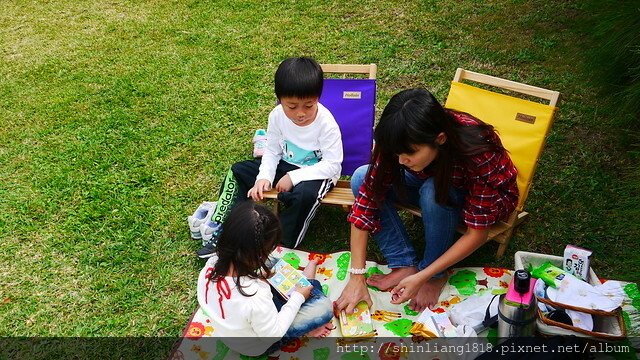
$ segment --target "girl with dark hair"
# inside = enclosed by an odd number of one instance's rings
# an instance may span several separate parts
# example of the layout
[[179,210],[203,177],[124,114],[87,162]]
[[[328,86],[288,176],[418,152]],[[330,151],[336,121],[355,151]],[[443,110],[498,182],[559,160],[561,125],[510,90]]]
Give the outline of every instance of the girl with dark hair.
[[225,229],[217,243],[216,255],[210,258],[200,274],[198,282],[198,301],[206,315],[212,320],[214,327],[213,336],[219,337],[230,348],[244,355],[257,356],[274,352],[291,340],[304,335],[316,337],[328,336],[333,327],[331,320],[333,316],[331,301],[322,293],[320,283],[314,279],[317,263],[311,260],[303,272],[313,286],[296,289],[287,301],[268,284],[266,280],[271,274],[270,265],[275,264],[274,259],[269,256],[277,247],[282,231],[277,217],[268,209],[251,201],[244,201],[235,206],[225,222]]
[[[517,172],[493,127],[470,115],[443,108],[429,91],[422,89],[409,89],[394,95],[384,110],[375,131],[375,147],[372,157],[372,165],[361,166],[353,174],[351,184],[356,200],[347,220],[352,223],[350,245],[352,255],[349,282],[336,302],[336,309],[350,311],[362,299],[372,304],[366,285],[392,291],[392,302],[397,304],[410,300],[409,307],[418,312],[436,304],[441,290],[447,280],[446,270],[472,253],[487,241],[489,227],[498,221],[506,218],[515,209],[518,199],[516,180]],[[394,205],[398,201],[420,206],[424,228],[425,248],[423,256],[419,258]],[[388,274],[372,276],[365,280],[366,247],[369,233],[373,235],[392,271]],[[454,243],[457,226],[463,220],[468,230]]]

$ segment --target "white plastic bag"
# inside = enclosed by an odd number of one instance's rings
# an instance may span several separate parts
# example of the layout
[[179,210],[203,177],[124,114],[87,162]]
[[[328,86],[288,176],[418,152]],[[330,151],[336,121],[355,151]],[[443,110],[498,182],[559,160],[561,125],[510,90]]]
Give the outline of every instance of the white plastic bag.
[[485,319],[487,308],[489,308],[489,317],[492,318],[498,315],[498,311],[499,297],[486,290],[485,292],[471,296],[457,304],[454,305],[449,311],[450,318],[454,325],[467,325],[473,328],[478,333],[485,329],[487,327],[483,323]]

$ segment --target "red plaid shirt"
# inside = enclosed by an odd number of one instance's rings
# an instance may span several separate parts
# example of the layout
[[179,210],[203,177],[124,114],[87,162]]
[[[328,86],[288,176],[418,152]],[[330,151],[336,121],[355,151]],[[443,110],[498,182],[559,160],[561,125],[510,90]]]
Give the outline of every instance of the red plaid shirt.
[[[476,166],[470,167],[458,162],[454,164],[452,174],[452,187],[468,190],[462,209],[464,222],[468,227],[476,229],[484,229],[505,218],[515,209],[518,201],[518,192],[516,180],[517,171],[507,153],[488,151],[471,157],[470,159]],[[347,219],[358,228],[374,233],[380,229],[380,221],[378,215],[378,207],[370,192],[373,179],[377,176],[378,164],[376,161],[371,172],[360,188],[351,211]],[[450,111],[456,120],[462,124],[471,126],[477,124],[477,120],[469,115]],[[420,178],[425,179],[433,175],[428,169],[416,173],[405,167],[405,171],[409,171]],[[382,174],[385,176],[384,187],[388,191],[391,186],[391,174]],[[501,143],[499,138],[496,134],[493,140],[497,143]]]

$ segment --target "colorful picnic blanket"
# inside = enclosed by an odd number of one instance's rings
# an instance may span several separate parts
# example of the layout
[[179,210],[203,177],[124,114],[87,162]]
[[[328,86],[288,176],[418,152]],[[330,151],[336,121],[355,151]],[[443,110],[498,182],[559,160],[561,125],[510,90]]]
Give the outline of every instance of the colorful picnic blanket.
[[[399,347],[394,347],[397,351],[389,351],[389,346],[383,355],[380,351],[384,344],[402,344],[403,339],[416,339],[417,334],[414,325],[420,314],[408,308],[407,304],[395,305],[390,303],[391,293],[369,288],[373,303],[371,311],[377,338],[363,340],[357,349],[366,349],[371,351],[346,352],[338,358],[347,360],[352,359],[398,359],[414,358],[411,354],[401,352]],[[475,294],[489,291],[494,294],[505,293],[514,271],[508,269],[488,267],[468,267],[449,270],[449,278],[440,295],[438,305],[433,311],[437,313],[446,311],[452,306]],[[215,327],[199,307],[189,323],[179,344],[171,355],[170,360],[195,359],[200,360],[245,359],[249,358],[229,350],[221,340],[212,341],[215,336]],[[338,298],[347,282],[350,263],[350,253],[345,251],[329,254],[311,253],[279,247],[274,251],[274,255],[284,259],[296,268],[304,268],[309,260],[314,259],[318,261],[316,279],[320,281],[324,292],[332,301]],[[345,345],[338,326],[331,334],[331,339],[319,341],[312,339],[302,338],[285,347],[276,358],[281,360],[306,359],[323,360],[329,358],[329,348],[326,341],[334,341],[338,346]],[[628,335],[638,337],[640,333],[640,294],[636,285],[629,287],[629,301],[625,302],[623,309]],[[471,359],[478,355],[471,351],[430,352],[424,353],[415,358],[425,359],[461,359],[467,353]],[[391,270],[387,266],[368,261],[366,266],[369,275],[377,273],[387,273]],[[496,329],[490,329],[478,335],[490,342],[496,339]],[[477,348],[483,344],[467,345],[468,349],[459,347],[454,349],[472,350],[471,345]],[[336,326],[338,320],[334,319]]]

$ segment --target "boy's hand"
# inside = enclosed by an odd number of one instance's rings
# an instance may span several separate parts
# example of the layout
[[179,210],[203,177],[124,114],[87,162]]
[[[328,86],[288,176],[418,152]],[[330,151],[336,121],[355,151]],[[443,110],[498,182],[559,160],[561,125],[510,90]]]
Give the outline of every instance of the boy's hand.
[[313,288],[313,286],[311,286],[301,287],[300,285],[296,285],[295,291],[296,291],[303,295],[306,301],[310,296],[311,292]]
[[248,191],[247,196],[247,197],[251,197],[254,201],[258,201],[263,199],[263,192],[271,190],[271,182],[265,179],[261,179],[257,181],[256,181],[255,185]]
[[293,188],[293,184],[289,175],[287,174],[281,178],[278,182],[275,187],[278,192],[288,192],[292,190]]

